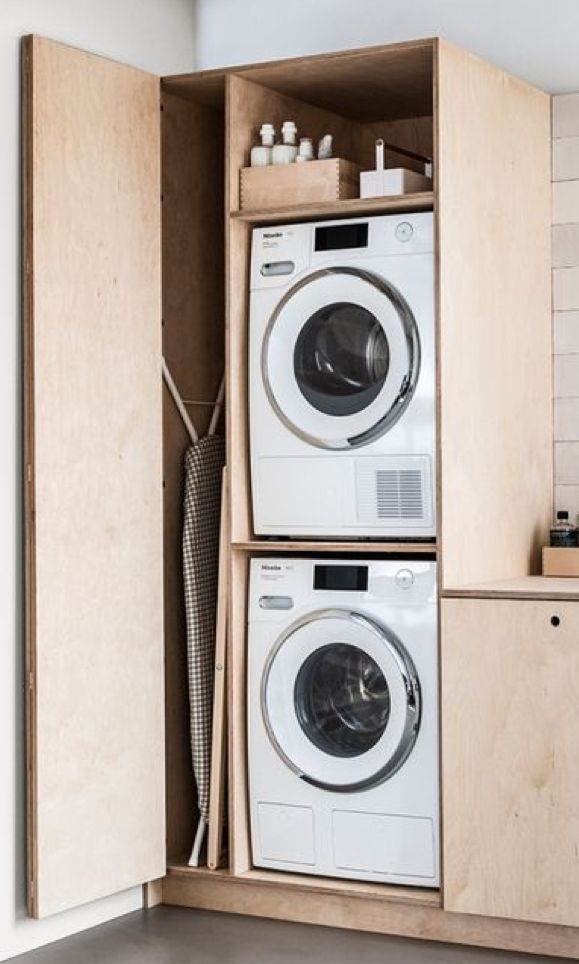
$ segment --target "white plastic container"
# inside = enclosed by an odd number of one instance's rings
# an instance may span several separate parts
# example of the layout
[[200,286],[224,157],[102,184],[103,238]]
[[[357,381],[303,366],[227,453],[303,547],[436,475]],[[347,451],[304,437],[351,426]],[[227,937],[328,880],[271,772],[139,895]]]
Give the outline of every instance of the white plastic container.
[[283,143],[275,145],[272,152],[272,163],[275,165],[290,164],[296,160],[298,151],[296,144],[297,128],[293,121],[285,121],[282,126],[282,139]]
[[390,196],[432,190],[432,179],[422,174],[403,168],[384,169],[384,143],[380,138],[376,143],[376,169],[372,171],[360,172],[360,197],[364,198]]
[[296,158],[297,162],[305,162],[314,160],[314,155],[312,139],[308,137],[302,137],[300,141],[298,153]]
[[260,129],[261,145],[257,145],[252,148],[250,156],[250,163],[252,167],[261,166],[269,166],[272,162],[272,153],[275,137],[275,131],[273,125],[269,123],[264,123]]

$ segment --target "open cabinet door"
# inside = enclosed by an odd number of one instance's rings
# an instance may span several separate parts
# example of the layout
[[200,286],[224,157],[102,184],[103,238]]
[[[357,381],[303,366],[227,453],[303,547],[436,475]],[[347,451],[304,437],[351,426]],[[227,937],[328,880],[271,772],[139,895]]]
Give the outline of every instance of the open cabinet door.
[[24,276],[26,471],[26,595],[27,617],[29,913],[40,918],[165,874],[162,559],[162,495],[159,80],[151,75],[35,36],[23,41],[24,117]]

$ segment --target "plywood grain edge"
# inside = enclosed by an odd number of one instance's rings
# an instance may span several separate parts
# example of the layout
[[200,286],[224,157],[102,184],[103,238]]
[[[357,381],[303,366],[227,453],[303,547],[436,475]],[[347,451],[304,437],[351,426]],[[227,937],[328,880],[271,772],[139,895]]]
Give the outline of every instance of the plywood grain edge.
[[142,885],[142,900],[144,910],[149,910],[163,903],[163,878],[152,881],[150,881]]
[[[440,279],[440,229],[439,184],[438,172],[439,166],[439,42],[437,37],[433,42],[433,87],[432,91],[433,145],[432,151],[433,163],[433,213],[434,257],[434,332],[435,354],[435,447],[437,468],[435,484],[436,540],[437,583],[440,584],[443,567],[441,468],[442,463],[441,444],[442,420],[441,415],[441,379],[440,360],[441,356]],[[437,592],[437,666],[439,683],[438,688],[438,718],[441,719],[442,709],[442,690],[440,685],[442,666],[441,641],[441,596]],[[442,780],[439,776],[439,809],[438,826],[440,836],[442,840],[443,810]],[[439,857],[440,861],[441,899],[444,900],[444,851],[441,846]],[[439,774],[443,773],[442,742],[438,740],[438,760]]]
[[226,787],[227,714],[226,710],[227,644],[227,631],[229,588],[229,535],[228,512],[228,478],[227,467],[223,468],[222,483],[220,531],[218,573],[218,593],[216,627],[214,687],[212,730],[212,746],[210,772],[209,821],[207,847],[207,863],[210,869],[217,870],[221,864]]
[[428,191],[388,196],[377,198],[347,198],[333,201],[313,202],[287,205],[271,209],[258,209],[232,210],[231,217],[235,220],[243,221],[255,225],[273,223],[282,223],[287,221],[360,216],[394,212],[422,211],[431,209],[433,202],[433,193]]
[[566,601],[579,600],[579,594],[575,593],[554,591],[539,592],[533,591],[493,590],[473,589],[471,590],[466,589],[462,590],[446,590],[441,593],[442,598],[453,598],[458,599],[463,598],[478,599],[537,600],[550,601]]
[[231,552],[229,557],[230,577],[230,598],[228,618],[228,651],[227,658],[229,789],[229,847],[230,865],[236,875],[243,873],[251,867],[247,774],[246,719],[246,645],[247,589],[249,574],[248,560],[244,554]]
[[25,693],[26,715],[27,826],[27,905],[29,916],[37,917],[36,734],[36,696],[35,685],[36,663],[35,522],[34,436],[34,359],[33,236],[32,120],[34,38],[30,35],[23,38],[21,44],[21,83],[22,215],[22,314],[24,377],[23,382],[24,430],[24,459],[23,463],[25,566],[24,580],[25,608]]
[[437,552],[437,547],[435,543],[429,543],[411,542],[407,543],[324,541],[280,540],[256,540],[232,543],[232,550],[263,554],[272,553],[299,553],[318,554],[335,553],[373,556],[377,554],[398,556],[421,555],[434,556]]

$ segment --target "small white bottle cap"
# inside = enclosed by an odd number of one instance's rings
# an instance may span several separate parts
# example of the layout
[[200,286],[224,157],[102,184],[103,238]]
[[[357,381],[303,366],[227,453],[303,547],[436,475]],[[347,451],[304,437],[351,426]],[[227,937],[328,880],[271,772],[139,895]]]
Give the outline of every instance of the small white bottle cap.
[[295,122],[291,121],[285,121],[282,126],[282,135],[284,143],[289,144],[294,144],[296,138],[297,132],[297,128]]
[[260,135],[262,142],[262,146],[273,146],[275,138],[275,131],[274,126],[270,123],[263,123],[260,129]]

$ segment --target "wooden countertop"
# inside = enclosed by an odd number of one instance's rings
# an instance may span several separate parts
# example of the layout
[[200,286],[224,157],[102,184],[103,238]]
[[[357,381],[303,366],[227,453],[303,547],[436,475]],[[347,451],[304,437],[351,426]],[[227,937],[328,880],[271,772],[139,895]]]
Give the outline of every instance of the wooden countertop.
[[467,585],[456,589],[447,589],[442,592],[443,597],[460,597],[522,599],[538,599],[579,600],[579,577],[560,577],[528,576],[523,578],[492,581]]

